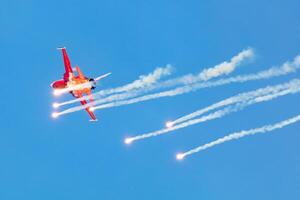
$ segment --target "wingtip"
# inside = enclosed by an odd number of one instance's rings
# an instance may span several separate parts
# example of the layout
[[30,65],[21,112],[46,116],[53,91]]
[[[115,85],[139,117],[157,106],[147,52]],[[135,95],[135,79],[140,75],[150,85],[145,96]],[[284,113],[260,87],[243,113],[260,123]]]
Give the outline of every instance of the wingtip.
[[58,47],[57,50],[67,49],[66,48],[66,47]]

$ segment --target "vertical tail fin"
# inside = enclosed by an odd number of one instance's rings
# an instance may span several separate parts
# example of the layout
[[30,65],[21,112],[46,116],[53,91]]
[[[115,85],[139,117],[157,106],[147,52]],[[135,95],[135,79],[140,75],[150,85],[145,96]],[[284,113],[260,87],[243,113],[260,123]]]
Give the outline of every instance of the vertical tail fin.
[[66,49],[65,47],[62,47],[57,49],[62,50],[63,58],[64,62],[65,70],[64,78],[65,80],[69,78],[69,73],[73,73],[73,72],[69,58],[67,54]]
[[78,66],[76,66],[76,70],[78,74],[79,78],[83,79],[86,77],[84,75]]

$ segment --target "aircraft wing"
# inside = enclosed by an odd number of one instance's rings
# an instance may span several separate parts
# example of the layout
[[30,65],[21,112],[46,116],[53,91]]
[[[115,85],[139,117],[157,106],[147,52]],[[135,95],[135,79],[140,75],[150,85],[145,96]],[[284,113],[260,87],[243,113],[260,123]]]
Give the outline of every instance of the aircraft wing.
[[70,74],[73,74],[73,72],[69,58],[67,54],[66,49],[65,47],[61,48],[58,48],[62,50],[63,57],[65,70],[64,76],[64,80],[67,81],[69,80]]
[[[88,113],[92,119],[92,121],[97,121],[97,119],[95,115],[90,109],[90,107],[88,107],[84,109],[88,112]],[[87,101],[85,100],[83,100],[79,102],[83,105],[86,105],[87,103]],[[79,95],[79,98],[83,96],[81,95]]]

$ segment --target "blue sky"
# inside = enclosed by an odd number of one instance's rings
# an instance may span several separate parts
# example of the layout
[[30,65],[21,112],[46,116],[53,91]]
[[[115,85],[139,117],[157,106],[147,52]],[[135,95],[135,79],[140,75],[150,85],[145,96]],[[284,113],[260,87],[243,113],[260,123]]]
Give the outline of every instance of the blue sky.
[[[98,88],[108,88],[131,82],[141,74],[147,74],[156,67],[171,64],[176,68],[175,76],[198,72],[228,59],[246,47],[252,46],[257,54],[255,62],[239,68],[235,73],[240,74],[259,71],[292,59],[300,53],[300,29],[299,14],[300,2],[295,0],[279,1],[181,1],[122,1],[118,0],[102,1],[21,1],[11,0],[0,3],[0,45],[2,84],[1,100],[0,157],[0,200],[33,199],[152,199],[210,199],[250,200],[255,199],[299,199],[300,190],[299,123],[268,134],[262,134],[228,143],[192,156],[179,163],[173,158],[176,152],[189,149],[235,131],[257,127],[292,117],[300,113],[299,95],[292,95],[249,107],[242,111],[217,120],[179,130],[171,134],[139,142],[129,147],[123,145],[123,137],[160,129],[166,120],[173,119],[233,95],[268,85],[280,83],[297,77],[299,73],[292,75],[261,81],[230,85],[209,89],[171,98],[165,98],[96,112],[100,122],[90,124],[86,113],[78,112],[54,120],[50,117],[52,102],[56,101],[49,86],[51,82],[60,78],[63,72],[63,61],[56,47],[66,46],[73,65],[78,64],[86,75],[94,76],[111,71],[113,75],[105,79]],[[60,100],[72,98],[68,95]]]

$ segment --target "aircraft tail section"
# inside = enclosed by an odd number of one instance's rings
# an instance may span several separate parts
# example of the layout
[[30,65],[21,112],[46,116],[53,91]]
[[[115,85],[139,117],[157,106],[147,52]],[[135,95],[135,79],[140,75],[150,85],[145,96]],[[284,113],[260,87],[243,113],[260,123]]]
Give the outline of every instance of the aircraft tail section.
[[72,73],[73,73],[73,71],[71,65],[70,60],[67,54],[66,49],[65,47],[61,47],[63,48],[59,48],[57,49],[62,50],[63,57],[65,70],[64,78],[66,81],[69,77],[69,74]]
[[85,77],[81,70],[78,66],[76,66],[76,70],[78,74],[78,75],[81,79],[85,79]]

